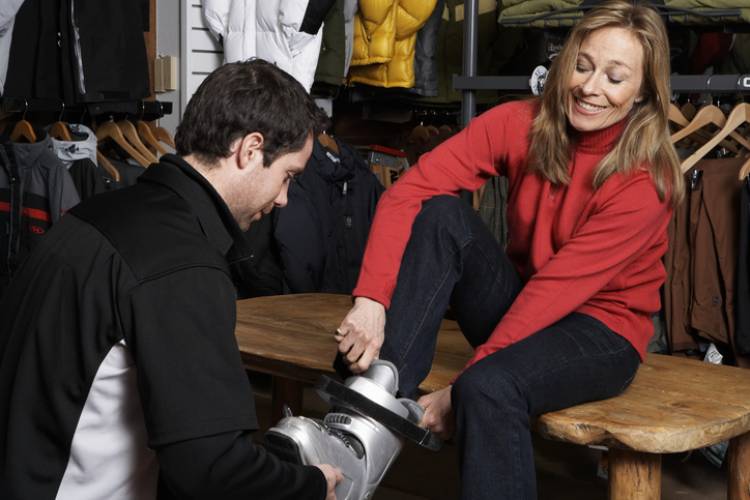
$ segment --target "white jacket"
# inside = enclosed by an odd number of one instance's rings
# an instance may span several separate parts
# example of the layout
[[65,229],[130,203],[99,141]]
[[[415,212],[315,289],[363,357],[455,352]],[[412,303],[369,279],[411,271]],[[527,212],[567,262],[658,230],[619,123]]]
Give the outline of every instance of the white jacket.
[[309,91],[313,82],[322,40],[322,22],[334,0],[204,0],[203,11],[207,26],[212,33],[223,40],[226,63],[257,57],[272,62],[296,78]]
[[9,60],[9,56],[15,17],[24,0],[3,0],[0,3],[0,94],[2,94],[5,79],[7,75],[7,71]]
[[203,0],[203,13],[208,29],[223,43],[225,63],[248,59],[257,55],[256,44],[256,0]]

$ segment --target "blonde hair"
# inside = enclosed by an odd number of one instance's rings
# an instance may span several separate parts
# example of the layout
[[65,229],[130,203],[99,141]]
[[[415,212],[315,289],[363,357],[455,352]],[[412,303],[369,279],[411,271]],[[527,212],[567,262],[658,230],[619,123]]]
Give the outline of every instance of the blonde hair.
[[582,42],[592,32],[607,27],[619,27],[630,31],[639,41],[643,49],[644,72],[641,102],[635,103],[623,133],[613,150],[604,157],[597,167],[593,181],[596,190],[614,173],[628,173],[647,165],[661,200],[669,195],[674,205],[683,197],[684,183],[678,158],[669,138],[668,113],[670,100],[669,79],[670,72],[668,39],[665,26],[657,12],[651,8],[621,0],[605,2],[588,12],[571,31],[560,53],[552,64],[541,99],[540,112],[534,120],[530,134],[530,170],[541,175],[554,184],[567,184],[569,180],[568,166],[571,153],[567,112],[569,85]]

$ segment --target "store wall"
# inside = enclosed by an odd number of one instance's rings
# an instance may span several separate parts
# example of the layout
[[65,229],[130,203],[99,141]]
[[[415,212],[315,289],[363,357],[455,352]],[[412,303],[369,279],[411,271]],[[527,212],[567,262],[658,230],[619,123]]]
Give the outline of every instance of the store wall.
[[[178,57],[178,66],[183,63],[179,59],[181,49],[180,44],[181,37],[180,32],[181,6],[187,5],[187,0],[176,1],[172,0],[161,0],[156,2],[157,14],[156,55],[169,55]],[[173,106],[171,115],[167,115],[159,121],[161,125],[174,134],[181,115],[181,96],[182,82],[178,82],[178,90],[157,94],[157,99],[164,102],[171,102]]]

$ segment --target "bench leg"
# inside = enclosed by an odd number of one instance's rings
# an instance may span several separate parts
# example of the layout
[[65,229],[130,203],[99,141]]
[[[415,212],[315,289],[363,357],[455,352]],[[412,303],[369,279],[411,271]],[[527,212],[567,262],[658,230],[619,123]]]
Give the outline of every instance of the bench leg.
[[731,439],[728,453],[729,457],[728,470],[728,487],[727,496],[728,500],[750,500],[750,433],[746,433]]
[[661,492],[661,455],[610,448],[609,453],[609,500],[659,500]]
[[272,425],[275,425],[283,416],[283,406],[287,405],[295,415],[299,415],[302,409],[303,393],[303,389],[304,385],[300,382],[274,376],[272,380],[272,398],[271,411]]

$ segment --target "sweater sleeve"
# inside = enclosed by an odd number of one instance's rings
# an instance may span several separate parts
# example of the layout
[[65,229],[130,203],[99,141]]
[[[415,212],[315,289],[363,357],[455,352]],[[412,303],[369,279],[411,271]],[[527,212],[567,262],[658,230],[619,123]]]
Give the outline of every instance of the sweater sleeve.
[[531,277],[491,335],[486,343],[477,348],[467,367],[491,353],[515,343],[536,332],[549,326],[576,310],[604,288],[643,253],[663,239],[671,213],[669,203],[660,201],[649,175],[643,171],[615,187],[602,204],[545,265]]
[[513,102],[495,107],[471,121],[466,128],[420,158],[417,164],[406,172],[380,199],[370,232],[357,285],[353,292],[353,296],[363,296],[375,300],[388,307],[395,287],[401,260],[411,233],[413,223],[424,201],[439,195],[457,195],[462,189],[473,191],[477,189],[490,177],[500,174],[514,142],[509,133],[512,128],[519,129],[519,111],[529,114],[528,105]]

